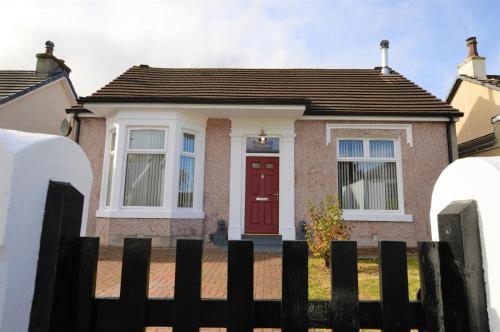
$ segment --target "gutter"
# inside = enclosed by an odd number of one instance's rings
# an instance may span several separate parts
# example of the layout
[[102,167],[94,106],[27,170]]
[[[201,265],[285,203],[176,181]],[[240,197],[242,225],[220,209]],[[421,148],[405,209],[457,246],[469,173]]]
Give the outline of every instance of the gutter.
[[75,122],[75,136],[74,140],[78,145],[79,143],[80,133],[81,123],[81,119],[79,116],[80,113],[91,113],[90,111],[86,109],[81,105],[75,105],[70,108],[66,109],[66,113],[68,114],[72,114],[72,117]]
[[[447,142],[448,154],[448,160],[449,164],[450,164],[458,158],[458,148],[456,138],[455,123],[455,119],[451,117],[450,116],[449,120],[446,125]],[[456,150],[456,157],[454,154],[454,150]]]
[[74,119],[76,124],[74,125],[76,126],[75,131],[75,141],[78,145],[79,143],[80,133],[80,129],[81,121],[78,115],[80,113],[76,113],[73,115],[73,119]]

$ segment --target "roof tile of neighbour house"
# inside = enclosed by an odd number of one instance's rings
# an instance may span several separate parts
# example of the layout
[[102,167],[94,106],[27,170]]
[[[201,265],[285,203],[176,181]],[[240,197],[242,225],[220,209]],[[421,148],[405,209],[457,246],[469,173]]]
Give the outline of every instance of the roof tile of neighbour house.
[[25,94],[37,88],[63,77],[66,77],[66,74],[62,73],[50,77],[39,75],[35,75],[35,71],[21,70],[0,70],[0,104],[5,103],[15,98]]
[[483,79],[472,77],[465,75],[459,75],[456,79],[450,91],[446,100],[450,104],[462,81],[465,81],[481,85],[491,89],[500,90],[500,75],[487,75],[487,78]]
[[393,70],[390,75],[382,75],[379,68],[371,69],[261,69],[197,68],[187,69],[155,68],[142,65],[132,67],[123,74],[90,96],[81,98],[80,102],[166,102],[189,103],[262,103],[307,104],[305,115],[403,115],[426,116],[461,116],[461,113]]

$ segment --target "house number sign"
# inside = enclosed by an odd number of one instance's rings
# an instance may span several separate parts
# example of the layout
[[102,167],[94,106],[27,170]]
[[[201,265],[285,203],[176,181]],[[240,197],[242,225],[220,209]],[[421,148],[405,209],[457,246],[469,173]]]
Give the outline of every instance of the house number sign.
[[279,138],[275,137],[268,137],[264,143],[259,142],[259,137],[246,137],[246,153],[279,153]]

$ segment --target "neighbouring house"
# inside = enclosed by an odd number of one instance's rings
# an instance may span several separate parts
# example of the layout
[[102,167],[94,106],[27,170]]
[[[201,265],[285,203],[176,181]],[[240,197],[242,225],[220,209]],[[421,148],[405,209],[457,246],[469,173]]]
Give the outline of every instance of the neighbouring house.
[[69,77],[70,69],[64,62],[53,55],[54,43],[47,40],[45,53],[36,54],[37,61],[35,70],[0,70],[0,128],[11,129],[30,132],[53,134],[59,135],[63,129],[65,135],[69,133],[71,127],[65,109],[76,103],[77,95]]
[[477,47],[477,41],[475,37],[471,37],[466,40],[468,51],[468,55],[464,62],[458,66],[458,75],[446,100],[450,105],[464,113],[464,117],[458,121],[456,125],[458,149],[460,158],[471,156],[500,156],[500,75],[488,75],[486,69],[486,58],[479,55]]
[[382,66],[374,69],[306,69],[154,68],[147,65],[134,66],[92,95],[78,99],[81,104],[67,110],[80,118],[80,144],[90,159],[94,175],[87,234],[100,236],[103,244],[120,245],[124,237],[152,237],[155,246],[169,246],[179,237],[208,238],[216,229],[218,219],[226,222],[229,239],[239,239],[250,234],[267,235],[274,234],[286,240],[295,239],[301,221],[308,221],[308,201],[317,202],[326,194],[337,194],[344,210],[344,218],[354,225],[353,238],[363,246],[372,246],[382,239],[407,240],[411,246],[430,237],[429,213],[432,189],[437,177],[454,156],[454,121],[462,114],[387,66],[388,41],[383,41],[382,46]]

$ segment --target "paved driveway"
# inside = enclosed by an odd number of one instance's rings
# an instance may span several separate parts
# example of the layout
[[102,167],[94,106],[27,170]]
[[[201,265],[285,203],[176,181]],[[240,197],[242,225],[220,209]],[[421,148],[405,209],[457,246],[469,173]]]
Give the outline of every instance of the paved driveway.
[[[281,254],[257,252],[255,256],[254,275],[254,298],[259,299],[281,299]],[[226,298],[227,268],[227,252],[211,247],[207,245],[204,249],[202,271],[202,298]],[[149,297],[173,297],[175,276],[175,249],[153,249],[149,283]],[[118,297],[120,289],[122,248],[102,247],[100,251],[100,256],[97,275],[97,283],[96,296],[101,297]],[[147,332],[161,332],[172,331],[168,328],[148,328]],[[225,331],[225,329],[202,329],[202,331]],[[260,331],[275,331],[269,329]]]

